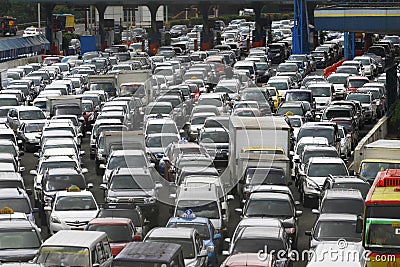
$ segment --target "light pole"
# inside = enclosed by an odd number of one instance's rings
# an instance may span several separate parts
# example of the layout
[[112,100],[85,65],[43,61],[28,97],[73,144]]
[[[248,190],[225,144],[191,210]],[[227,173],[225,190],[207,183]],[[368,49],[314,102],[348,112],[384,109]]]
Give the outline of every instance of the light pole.
[[38,13],[38,29],[40,34],[41,30],[41,21],[40,23],[41,18],[40,14],[41,12],[41,6],[39,1],[37,5]]

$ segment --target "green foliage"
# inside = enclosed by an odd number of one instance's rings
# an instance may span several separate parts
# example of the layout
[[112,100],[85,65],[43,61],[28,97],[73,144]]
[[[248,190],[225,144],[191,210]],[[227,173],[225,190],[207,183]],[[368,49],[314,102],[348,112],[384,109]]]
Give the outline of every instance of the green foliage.
[[62,48],[64,51],[68,51],[68,47],[70,44],[71,39],[79,39],[80,37],[80,35],[78,34],[67,32],[63,32],[62,35]]
[[389,121],[389,132],[394,133],[392,134],[400,135],[400,100],[398,100],[390,106],[390,113],[391,115]]
[[1,16],[8,15],[8,12],[11,6],[10,2],[7,0],[0,0],[0,14]]

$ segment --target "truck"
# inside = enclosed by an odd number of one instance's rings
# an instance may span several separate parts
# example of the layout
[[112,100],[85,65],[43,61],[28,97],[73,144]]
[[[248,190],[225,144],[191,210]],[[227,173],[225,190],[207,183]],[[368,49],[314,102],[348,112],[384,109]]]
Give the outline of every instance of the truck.
[[0,30],[0,34],[3,36],[7,35],[6,34],[15,36],[17,32],[17,29],[16,18],[9,16],[2,16],[4,17],[0,17],[0,26],[1,24]]
[[82,98],[79,96],[69,95],[65,95],[63,96],[47,96],[46,110],[46,114],[48,118],[50,118],[56,115],[77,115],[79,120],[82,115]]
[[70,14],[53,14],[53,21],[55,29],[55,31],[65,31],[74,32],[75,30],[75,20],[74,15]]
[[100,164],[106,164],[109,156],[113,150],[130,149],[137,149],[144,150],[145,145],[144,144],[144,136],[142,131],[112,131],[108,132],[104,132],[97,139],[96,168],[96,172],[100,173],[100,167],[99,169]]
[[357,174],[372,184],[378,172],[383,171],[387,169],[400,169],[400,140],[394,140],[380,139],[366,145],[359,151],[356,150],[354,157],[354,167],[357,171]]
[[[241,154],[243,148],[253,147],[276,148],[282,149],[284,153],[283,155],[290,159],[291,155],[290,151],[291,145],[292,132],[291,128],[287,123],[284,117],[277,117],[273,116],[263,117],[243,117],[231,116],[229,123],[230,142],[229,159],[229,179],[231,190],[243,176],[243,172],[246,168],[246,164],[243,162],[247,159]],[[226,181],[227,177],[222,177],[222,179]],[[251,160],[253,165],[253,161],[257,162],[256,160]],[[273,155],[276,157],[279,155]],[[270,164],[270,162],[265,164]]]
[[118,96],[132,96],[139,97],[145,105],[153,100],[156,92],[153,91],[151,80],[151,70],[133,70],[129,71],[123,71],[118,74]]
[[103,91],[108,94],[108,98],[113,98],[117,96],[119,91],[119,89],[118,76],[114,75],[89,75],[88,80],[88,86],[89,90],[94,91]]

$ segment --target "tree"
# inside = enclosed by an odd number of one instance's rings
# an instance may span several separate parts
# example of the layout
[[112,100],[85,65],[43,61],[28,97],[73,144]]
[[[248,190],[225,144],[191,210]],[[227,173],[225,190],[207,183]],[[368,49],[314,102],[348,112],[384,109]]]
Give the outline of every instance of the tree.
[[0,15],[4,16],[6,15],[10,15],[8,14],[11,7],[11,5],[9,1],[7,0],[0,0]]

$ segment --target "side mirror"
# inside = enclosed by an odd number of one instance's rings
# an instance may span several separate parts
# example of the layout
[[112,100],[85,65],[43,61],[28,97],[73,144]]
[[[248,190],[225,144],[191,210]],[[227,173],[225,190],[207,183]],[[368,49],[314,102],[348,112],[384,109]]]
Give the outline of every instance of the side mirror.
[[45,211],[51,212],[52,210],[53,209],[49,206],[46,206],[43,208],[44,210]]
[[24,172],[25,171],[25,167],[19,167],[19,172]]
[[32,195],[32,189],[28,188],[26,189],[25,190],[28,195]]
[[34,154],[33,152],[34,157],[35,157],[39,158],[40,156],[39,152],[35,152]]
[[99,185],[100,189],[105,190],[109,189],[107,188],[107,184],[103,184],[105,183],[101,184],[100,183],[100,187]]
[[100,164],[99,167],[101,169],[106,169],[106,168],[105,164]]
[[229,256],[230,255],[229,251],[222,251],[222,255],[225,256]]
[[82,168],[81,173],[82,171],[82,174],[88,173],[88,169],[86,168]]
[[29,174],[30,173],[32,175],[36,176],[37,175],[37,171],[35,170],[30,170]]
[[235,212],[236,214],[241,215],[243,211],[241,208],[235,208]]
[[84,156],[85,155],[85,151],[80,151],[79,154],[80,156]]
[[305,231],[305,235],[307,236],[311,236],[311,231]]
[[362,233],[363,229],[363,218],[360,216],[357,217],[356,228],[356,233]]
[[234,200],[235,199],[233,195],[227,195],[227,201]]
[[214,238],[215,240],[223,238],[222,237],[222,235],[218,233],[214,235]]
[[300,201],[296,201],[293,203],[297,206],[301,204]]
[[24,151],[20,151],[18,152],[19,156],[23,156],[24,155]]
[[303,211],[299,210],[295,211],[295,213],[296,217],[300,217],[303,213]]
[[156,183],[155,185],[155,189],[158,190],[162,188],[164,186],[160,183]]
[[177,195],[175,194],[170,194],[169,197],[171,199],[176,199]]
[[231,238],[226,238],[225,237],[224,242],[229,244],[231,242]]
[[198,256],[199,257],[207,257],[208,255],[208,247],[207,249],[201,250]]
[[87,189],[92,189],[94,187],[93,183],[88,183],[87,185]]
[[139,235],[134,235],[133,237],[133,241],[137,241],[138,242],[142,241],[142,237]]
[[320,214],[319,210],[317,209],[312,209],[312,213],[315,214]]

